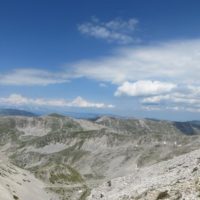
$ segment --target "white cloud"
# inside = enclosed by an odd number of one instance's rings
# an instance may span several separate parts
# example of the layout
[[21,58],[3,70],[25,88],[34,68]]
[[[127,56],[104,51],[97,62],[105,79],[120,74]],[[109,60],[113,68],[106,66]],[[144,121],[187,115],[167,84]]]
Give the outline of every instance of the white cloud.
[[177,91],[175,91],[169,94],[159,95],[152,96],[150,97],[146,97],[141,100],[141,102],[144,106],[142,107],[149,110],[149,109],[153,110],[158,108],[172,110],[181,111],[181,110],[193,112],[199,112],[200,110],[200,86],[185,86],[184,90],[177,89]]
[[0,85],[24,85],[22,86],[31,85],[41,85],[45,86],[51,84],[55,84],[67,82],[67,75],[62,73],[55,73],[43,70],[35,69],[17,69],[13,71],[6,74],[1,74],[0,77]]
[[132,18],[126,21],[119,18],[106,22],[102,22],[98,19],[94,17],[93,17],[91,21],[92,22],[88,22],[78,25],[78,30],[83,34],[96,38],[100,39],[104,39],[107,41],[112,42],[116,42],[122,44],[127,44],[131,43],[136,42],[139,40],[134,37],[133,38],[133,33],[135,33],[136,27],[138,23],[138,20]]
[[141,81],[133,82],[125,82],[120,86],[118,88],[116,92],[115,91],[115,96],[127,95],[128,96],[145,96],[161,94],[165,93],[170,92],[175,88],[176,88],[176,85],[172,83],[163,82],[157,81],[143,80],[139,80]]
[[[122,48],[117,51],[113,52],[113,54],[109,56],[97,59],[80,61],[74,64],[74,73],[78,76],[97,80],[103,82],[108,82],[118,86],[117,90],[115,93],[116,96],[125,95],[136,96],[140,96],[138,100],[145,106],[144,104],[158,104],[152,107],[161,109],[172,108],[178,110],[178,109],[183,110],[183,108],[188,111],[198,111],[200,106],[200,53],[200,39],[195,39],[193,40],[171,41],[163,43],[159,43],[127,48]],[[160,82],[164,84],[160,88]],[[145,82],[149,80],[153,82]],[[164,87],[168,84],[166,88]]]
[[15,71],[0,75],[0,84],[19,85],[45,85],[65,82],[70,79],[84,77],[97,80],[105,83],[108,82],[118,85],[120,85],[127,81],[132,82],[143,80],[162,80],[167,82],[191,84],[191,85],[200,83],[200,38],[195,40],[175,41],[164,43],[156,44],[127,48],[123,48],[114,52],[110,56],[97,59],[87,60],[81,61],[71,64],[71,68],[68,64],[66,71],[59,71],[55,73],[36,69],[16,69]]
[[114,106],[110,104],[108,104],[92,102],[86,100],[81,97],[78,97],[71,101],[68,101],[64,99],[55,99],[33,98],[28,98],[23,96],[19,94],[11,94],[10,96],[6,97],[1,97],[0,100],[0,104],[5,105],[12,105],[16,106],[27,105],[44,106],[57,107],[71,107],[90,108],[113,108]]
[[[45,85],[65,82],[68,80],[82,77],[97,80],[101,83],[110,83],[115,85],[118,87],[115,94],[119,96],[121,95],[140,96],[139,100],[143,105],[152,104],[157,104],[157,107],[164,108],[176,108],[177,110],[184,107],[185,109],[194,111],[199,109],[200,105],[200,39],[196,39],[194,40],[173,41],[164,43],[139,46],[124,48],[114,52],[109,56],[97,59],[88,60],[82,61],[72,64],[71,69],[69,65],[66,71],[60,71],[56,73],[41,70],[31,69],[19,69],[9,73],[0,75],[0,85],[4,84],[15,85]],[[65,104],[67,100],[53,100],[37,99],[38,104],[46,104],[46,100],[50,104]],[[22,97],[22,99],[19,98],[16,102],[25,101],[28,99]],[[83,105],[87,105],[84,101],[78,100],[74,104],[78,102]],[[119,26],[119,25],[110,24],[105,26],[112,26],[112,28]],[[67,106],[72,105],[72,102],[67,102]],[[93,102],[89,102],[92,108]],[[161,88],[160,83],[164,84]],[[149,80],[153,80],[150,82],[146,82]],[[167,89],[165,84],[168,84]]]
[[97,103],[89,102],[85,100],[81,97],[78,97],[75,99],[70,103],[69,104],[70,106],[77,107],[89,107],[104,108],[113,108],[114,106],[110,104],[108,105],[103,104],[105,103]]
[[161,95],[150,97],[145,98],[141,101],[144,103],[175,103],[190,104],[195,106],[199,106],[200,108],[200,96],[195,96],[192,94],[181,93],[175,92],[177,93],[173,93],[165,95]]
[[168,106],[164,107],[152,106],[142,106],[142,109],[148,111],[162,111],[160,110],[164,111],[163,110],[167,111],[165,110],[172,111],[181,111],[185,112],[185,111],[187,112],[200,113],[200,108],[196,108],[184,106]]
[[136,47],[128,48],[124,48],[114,53],[110,56],[93,60],[87,60],[74,63],[73,68],[74,73],[78,76],[81,76],[105,82],[110,82],[116,84],[121,84],[126,81],[151,80],[163,80],[176,83],[188,83],[192,84],[196,83],[200,83],[200,40],[173,41],[165,43]]

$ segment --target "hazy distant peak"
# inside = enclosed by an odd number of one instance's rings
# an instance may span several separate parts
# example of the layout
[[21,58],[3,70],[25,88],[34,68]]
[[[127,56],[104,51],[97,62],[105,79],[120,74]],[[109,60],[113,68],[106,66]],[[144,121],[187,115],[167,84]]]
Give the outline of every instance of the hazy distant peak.
[[15,109],[0,109],[0,116],[21,116],[32,117],[37,116],[37,114],[27,111],[23,110]]

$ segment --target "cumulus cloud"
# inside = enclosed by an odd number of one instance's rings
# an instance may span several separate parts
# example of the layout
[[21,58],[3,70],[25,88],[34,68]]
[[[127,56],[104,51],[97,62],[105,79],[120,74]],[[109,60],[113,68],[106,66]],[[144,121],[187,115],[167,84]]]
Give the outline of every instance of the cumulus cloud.
[[150,106],[143,106],[142,109],[148,111],[164,111],[162,110],[169,111],[182,111],[199,113],[200,112],[200,108],[196,108],[179,105],[175,106],[168,106],[162,107],[154,106],[148,105]]
[[55,84],[67,82],[67,75],[59,72],[60,73],[55,73],[43,70],[35,69],[17,69],[13,71],[6,74],[1,74],[0,77],[0,85],[16,85],[20,86],[22,85],[24,86],[29,85],[27,86],[34,85],[41,85],[45,86],[51,84]]
[[139,80],[141,81],[133,82],[125,82],[120,86],[118,88],[116,92],[115,91],[115,96],[127,95],[128,96],[142,96],[155,95],[169,92],[176,88],[176,85],[172,83],[162,82],[158,81],[144,80]]
[[91,60],[86,60],[78,62],[73,64],[73,70],[75,74],[81,76],[105,82],[110,82],[116,84],[121,84],[126,81],[151,80],[164,80],[177,83],[188,83],[193,84],[200,83],[200,39],[194,40],[174,41],[163,43],[137,47],[128,48],[124,48],[119,50],[115,52],[110,56],[102,58]]
[[119,49],[119,50],[112,53],[112,55],[103,58],[79,61],[66,66],[66,71],[60,71],[53,73],[53,72],[35,69],[19,69],[0,75],[0,84],[21,85],[45,85],[65,82],[70,79],[84,77],[90,79],[94,79],[104,83],[109,82],[118,85],[120,85],[127,81],[132,82],[143,80],[162,80],[177,83],[184,83],[192,85],[200,83],[200,38],[195,40],[173,41],[170,42],[132,47]]
[[78,29],[82,34],[90,36],[95,38],[102,39],[103,39],[109,42],[116,42],[122,44],[127,44],[135,42],[139,41],[132,35],[135,33],[138,22],[138,20],[133,18],[130,19],[126,21],[122,19],[118,18],[110,21],[104,22],[100,21],[97,17],[93,17],[90,22],[86,22],[79,25],[78,24]]
[[86,100],[81,97],[78,97],[71,101],[68,101],[64,99],[53,99],[35,98],[31,98],[25,97],[19,94],[11,94],[10,96],[6,97],[1,97],[0,100],[0,104],[3,105],[12,105],[16,106],[27,105],[44,106],[57,107],[71,107],[90,108],[113,108],[114,106],[115,105],[101,103],[91,102]]
[[[150,104],[154,104],[153,108],[172,108],[177,110],[183,108],[194,111],[199,109],[200,101],[200,46],[200,39],[196,39],[194,40],[189,40],[175,41],[124,48],[121,48],[113,53],[109,56],[95,59],[80,61],[67,66],[67,70],[54,73],[46,71],[33,69],[19,69],[9,73],[0,75],[0,84],[17,85],[46,85],[66,82],[68,80],[82,77],[90,79],[93,79],[105,84],[110,83],[117,87],[115,94],[117,96],[125,95],[138,96],[142,106],[149,106]],[[117,23],[112,23],[106,26],[112,26],[112,28],[119,26]],[[59,100],[57,103],[63,104],[63,102]],[[38,101],[42,101],[44,99],[39,99]],[[26,101],[26,98],[21,100]]]
[[177,93],[173,93],[165,95],[161,95],[150,97],[145,98],[141,101],[144,103],[158,103],[171,102],[176,103],[193,104],[197,104],[195,105],[200,106],[200,96],[196,96],[191,93],[189,94],[180,93],[176,92]]
[[112,104],[106,105],[103,103],[97,103],[89,102],[85,100],[81,97],[78,97],[75,99],[70,103],[69,102],[69,106],[78,107],[88,107],[103,108],[114,108],[114,106]]
[[[154,109],[164,109],[168,108],[175,110],[183,110],[183,108],[188,111],[198,111],[200,103],[200,55],[200,39],[195,39],[193,40],[169,41],[170,42],[157,43],[135,47],[123,48],[120,49],[109,56],[91,60],[86,60],[74,63],[73,67],[74,73],[78,76],[97,80],[103,82],[108,82],[117,86],[117,89],[115,93],[116,96],[128,95],[134,97],[139,96],[138,100],[141,102],[141,106],[150,106]],[[151,83],[147,81],[152,80]]]
[[141,101],[141,102],[144,106],[142,107],[148,110],[156,110],[158,107],[164,109],[177,110],[175,111],[182,110],[193,112],[199,112],[200,110],[200,86],[185,86],[184,90],[177,89],[177,91],[175,91],[169,94],[157,95],[143,98]]

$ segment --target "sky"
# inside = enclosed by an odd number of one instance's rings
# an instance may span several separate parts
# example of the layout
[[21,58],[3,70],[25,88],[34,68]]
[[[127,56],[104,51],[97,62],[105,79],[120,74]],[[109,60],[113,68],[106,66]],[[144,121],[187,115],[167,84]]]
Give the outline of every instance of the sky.
[[0,107],[27,109],[36,112],[58,112],[62,113],[73,112],[84,112],[116,115],[141,118],[152,118],[183,121],[188,120],[200,120],[200,28],[199,24],[200,14],[200,0],[170,0],[166,1],[156,0],[72,0],[0,0]]

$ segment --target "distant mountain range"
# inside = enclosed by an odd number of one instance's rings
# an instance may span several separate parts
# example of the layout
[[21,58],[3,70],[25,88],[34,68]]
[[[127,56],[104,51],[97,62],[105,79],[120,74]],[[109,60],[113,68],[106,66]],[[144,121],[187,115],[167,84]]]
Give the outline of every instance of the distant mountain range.
[[[96,115],[96,119],[79,119],[54,113],[48,115],[29,117],[36,114],[22,110],[5,109],[1,110],[0,125],[0,191],[5,191],[0,193],[0,200],[35,200],[35,196],[29,197],[34,188],[41,197],[36,200],[69,200],[99,200],[103,199],[116,200],[159,200],[163,199],[175,200],[173,191],[167,191],[162,189],[162,184],[166,184],[166,188],[169,187],[174,188],[173,184],[177,183],[176,190],[186,199],[198,199],[196,193],[190,198],[184,193],[187,183],[184,187],[180,184],[188,181],[192,178],[196,179],[195,173],[200,170],[197,166],[200,162],[199,154],[200,140],[200,124],[198,121],[184,122],[177,122],[161,120],[121,118],[120,117],[100,116]],[[144,190],[137,191],[138,185],[134,188],[135,180],[140,184],[140,180],[144,181],[140,187],[148,191],[147,198]],[[151,199],[152,194],[152,185],[156,186],[155,191],[159,196]],[[190,156],[177,157],[191,152]],[[190,190],[199,185],[191,185]],[[145,196],[134,197],[138,193]],[[181,177],[187,178],[178,183]],[[2,198],[7,195],[12,197],[6,199]],[[152,184],[147,180],[150,176]],[[198,153],[191,153],[196,149]],[[188,167],[190,163],[195,166]],[[121,179],[115,183],[116,178]],[[102,183],[107,186],[102,188]],[[165,198],[169,196],[173,196],[173,198]],[[161,198],[164,192],[165,197]],[[179,176],[179,172],[184,175]],[[191,154],[192,160],[189,159]],[[157,180],[158,175],[161,177]],[[96,190],[97,186],[101,187]],[[125,177],[122,181],[121,177]],[[131,179],[131,183],[127,182]],[[185,176],[185,173],[190,173]]]
[[37,114],[23,110],[13,109],[0,109],[0,116],[22,116],[31,117],[38,116]]
[[[39,112],[33,112],[22,109],[4,108],[0,108],[0,116],[23,116],[30,117],[46,115],[50,115],[55,114],[50,112],[50,111],[42,113],[42,114]],[[94,120],[104,115],[104,114],[93,113],[81,112],[64,112],[60,113],[57,113],[61,115],[70,117],[78,119],[87,119]],[[114,115],[108,114],[107,116],[120,118],[119,117]]]

